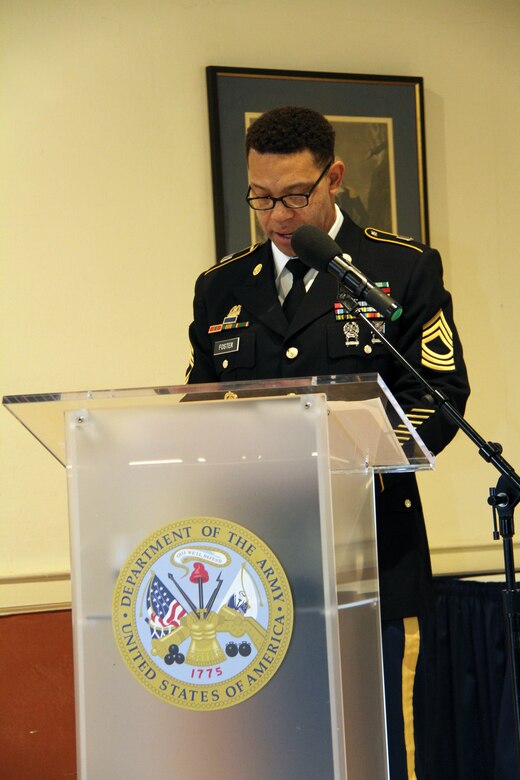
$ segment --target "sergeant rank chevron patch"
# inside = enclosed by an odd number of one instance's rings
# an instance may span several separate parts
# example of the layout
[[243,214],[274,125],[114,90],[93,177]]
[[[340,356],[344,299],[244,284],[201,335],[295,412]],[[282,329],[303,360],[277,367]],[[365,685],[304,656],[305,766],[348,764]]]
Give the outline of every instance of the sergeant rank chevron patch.
[[436,371],[451,371],[455,370],[455,365],[453,343],[453,333],[449,326],[441,309],[423,326],[422,341],[422,354],[421,359],[422,365]]

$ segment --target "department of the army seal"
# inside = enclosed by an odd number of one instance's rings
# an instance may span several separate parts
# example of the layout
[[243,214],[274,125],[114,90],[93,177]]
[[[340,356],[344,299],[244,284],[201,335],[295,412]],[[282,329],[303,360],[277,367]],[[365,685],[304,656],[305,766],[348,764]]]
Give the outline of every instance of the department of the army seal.
[[146,689],[172,705],[195,710],[217,710],[238,704],[255,694],[271,679],[282,663],[290,642],[293,624],[293,606],[289,582],[278,559],[262,540],[246,528],[228,520],[211,517],[191,517],[164,526],[148,537],[135,549],[121,569],[114,592],[113,605],[113,624],[115,639],[122,657],[130,671]]

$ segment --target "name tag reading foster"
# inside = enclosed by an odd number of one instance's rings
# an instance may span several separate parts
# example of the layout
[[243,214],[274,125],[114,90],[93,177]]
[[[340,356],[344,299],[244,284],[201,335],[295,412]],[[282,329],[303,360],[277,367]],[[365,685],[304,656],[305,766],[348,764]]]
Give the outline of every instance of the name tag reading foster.
[[237,352],[239,349],[240,337],[236,337],[231,339],[218,341],[214,345],[214,350],[213,354],[214,356],[233,352]]

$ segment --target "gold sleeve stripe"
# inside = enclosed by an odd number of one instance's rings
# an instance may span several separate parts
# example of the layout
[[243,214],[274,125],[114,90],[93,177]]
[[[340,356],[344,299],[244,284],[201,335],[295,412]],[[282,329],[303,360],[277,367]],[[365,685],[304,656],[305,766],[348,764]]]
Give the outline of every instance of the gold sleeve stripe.
[[[407,417],[414,428],[418,428],[433,415],[437,411],[434,409],[426,409],[414,408],[407,413]],[[393,429],[398,440],[401,444],[407,442],[411,437],[410,431],[404,423],[400,423],[397,427]]]
[[192,370],[194,366],[194,352],[193,347],[190,343],[190,355],[189,364],[185,374],[184,380],[184,384],[188,384],[190,375]]
[[403,422],[394,429],[394,433],[396,437],[401,444],[405,443],[411,438],[411,434],[409,430]]
[[411,420],[418,420],[419,423],[430,418],[437,410],[433,408],[429,409],[421,409],[413,408],[407,413],[407,417]]
[[228,256],[224,258],[217,265],[213,266],[205,272],[205,276],[235,261],[243,258],[247,256],[253,252],[261,243],[256,243],[234,255]]

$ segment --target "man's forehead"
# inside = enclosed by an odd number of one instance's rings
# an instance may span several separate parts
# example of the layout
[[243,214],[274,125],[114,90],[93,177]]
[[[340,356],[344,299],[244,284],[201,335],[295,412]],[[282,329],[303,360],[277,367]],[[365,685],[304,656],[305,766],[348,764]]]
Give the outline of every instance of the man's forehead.
[[248,158],[248,168],[250,183],[260,186],[269,185],[269,186],[282,185],[290,187],[307,184],[313,181],[319,170],[312,154],[308,149],[290,154],[259,153],[251,149]]

